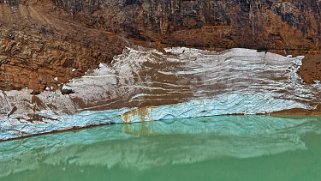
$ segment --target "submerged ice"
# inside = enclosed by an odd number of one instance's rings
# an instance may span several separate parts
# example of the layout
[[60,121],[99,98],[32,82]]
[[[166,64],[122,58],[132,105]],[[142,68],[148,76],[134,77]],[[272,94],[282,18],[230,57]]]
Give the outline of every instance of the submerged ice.
[[301,64],[303,57],[287,57],[267,52],[260,52],[253,50],[236,48],[220,53],[216,52],[185,48],[168,48],[161,51],[139,47],[125,49],[123,54],[115,57],[111,64],[102,64],[95,70],[78,79],[73,80],[64,86],[65,89],[71,89],[75,93],[68,95],[63,95],[59,92],[44,92],[36,96],[31,96],[28,90],[3,92],[0,95],[2,119],[0,123],[0,139],[7,139],[24,136],[93,125],[113,123],[137,122],[178,118],[190,118],[219,115],[268,113],[296,108],[307,109],[313,109],[320,103],[319,95],[321,90],[319,84],[307,85],[303,83],[296,73]]

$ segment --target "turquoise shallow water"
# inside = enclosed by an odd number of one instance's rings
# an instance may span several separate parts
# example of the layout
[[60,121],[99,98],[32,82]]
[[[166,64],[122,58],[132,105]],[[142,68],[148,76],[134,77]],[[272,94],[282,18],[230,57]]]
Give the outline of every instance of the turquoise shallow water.
[[182,180],[240,180],[244,181],[253,180],[280,180],[284,181],[289,180],[321,180],[321,117],[280,117],[258,116],[221,116],[215,117],[192,119],[182,119],[132,124],[121,124],[92,128],[79,131],[45,135],[19,140],[0,143],[0,180],[10,181],[65,180],[81,180],[85,181],[106,180],[137,180],[142,181],[158,180],[162,181],[167,180],[177,181]]

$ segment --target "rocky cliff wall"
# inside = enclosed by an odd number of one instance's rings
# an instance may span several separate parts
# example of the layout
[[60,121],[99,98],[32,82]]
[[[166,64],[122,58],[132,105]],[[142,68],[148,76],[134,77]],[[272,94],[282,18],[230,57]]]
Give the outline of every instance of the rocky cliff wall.
[[90,26],[100,27],[108,31],[117,32],[122,31],[127,35],[136,39],[144,41],[160,43],[166,46],[185,46],[217,48],[223,48],[242,47],[266,50],[278,50],[284,53],[290,53],[291,50],[300,51],[315,50],[320,49],[321,31],[320,27],[321,23],[321,1],[317,0],[308,0],[306,1],[296,0],[198,0],[99,0],[94,1],[76,0],[70,1],[54,0],[55,4],[63,7],[68,11],[73,13],[80,20]]
[[75,19],[70,13],[62,9],[58,8],[50,1],[20,1],[17,6],[10,1],[5,1],[0,7],[0,89],[5,90],[28,88],[34,90],[34,93],[38,93],[44,90],[55,90],[62,86],[60,85],[67,82],[72,78],[81,76],[87,71],[97,67],[100,62],[107,62],[112,60],[113,56],[121,53],[124,47],[124,41],[114,34],[109,32],[98,29],[90,28],[79,23]]
[[[56,89],[71,78],[83,75],[87,70],[98,67],[99,62],[110,62],[113,56],[120,53],[124,47],[136,44],[158,48],[174,46],[183,46],[210,49],[226,49],[236,47],[242,47],[287,54],[317,54],[321,48],[321,0],[308,0],[304,1],[296,0],[205,0],[0,0],[0,27],[1,31],[0,48],[0,77],[1,81],[0,88],[4,90],[27,88],[33,89],[36,93],[46,89]],[[316,70],[306,79],[312,82],[320,77],[312,77],[320,71]],[[312,67],[321,61],[318,60],[311,63]],[[309,68],[300,72],[310,73]]]

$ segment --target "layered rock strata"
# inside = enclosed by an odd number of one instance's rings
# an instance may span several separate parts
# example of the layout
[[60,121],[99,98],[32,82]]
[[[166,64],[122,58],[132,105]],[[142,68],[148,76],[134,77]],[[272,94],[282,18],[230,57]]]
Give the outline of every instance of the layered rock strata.
[[[176,46],[195,47],[203,49],[226,49],[240,47],[287,54],[303,55],[307,53],[312,54],[320,53],[320,41],[321,37],[320,18],[321,1],[315,0],[304,1],[294,0],[281,1],[261,0],[250,1],[240,0],[219,1],[209,0],[167,0],[163,1],[153,0],[52,0],[6,0],[0,2],[0,28],[1,32],[0,47],[1,80],[0,89],[5,90],[20,89],[28,87],[38,93],[44,90],[55,90],[72,78],[82,76],[87,70],[95,68],[101,63],[111,62],[113,56],[120,54],[125,45],[138,44],[155,48]],[[320,80],[319,69],[314,75],[309,69],[300,71],[307,82],[311,83],[315,80]],[[305,64],[317,65],[314,61],[307,60]]]

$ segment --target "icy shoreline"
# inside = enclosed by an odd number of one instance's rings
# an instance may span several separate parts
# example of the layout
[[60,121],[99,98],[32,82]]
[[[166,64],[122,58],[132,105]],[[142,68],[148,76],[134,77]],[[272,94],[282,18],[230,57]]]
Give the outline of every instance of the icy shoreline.
[[264,114],[297,108],[311,110],[315,108],[320,102],[318,98],[321,90],[319,85],[304,85],[296,73],[301,64],[303,57],[286,57],[275,54],[246,49],[232,49],[221,53],[185,48],[169,48],[163,53],[153,49],[139,48],[135,49],[128,48],[120,55],[115,57],[111,65],[101,64],[99,68],[81,78],[73,80],[63,88],[73,90],[74,94],[64,95],[59,92],[44,92],[38,95],[31,95],[29,90],[1,92],[0,97],[1,107],[0,140],[4,140],[57,131],[103,124],[137,122],[179,118],[189,118],[236,114]]

